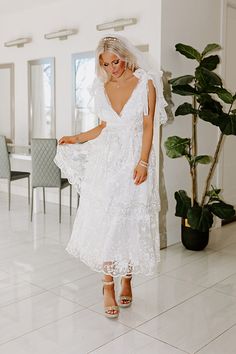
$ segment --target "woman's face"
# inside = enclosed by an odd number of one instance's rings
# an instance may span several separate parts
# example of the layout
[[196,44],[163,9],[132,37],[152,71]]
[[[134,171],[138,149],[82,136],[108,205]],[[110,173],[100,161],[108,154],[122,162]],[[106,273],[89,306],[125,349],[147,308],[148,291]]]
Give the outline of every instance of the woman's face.
[[111,75],[116,78],[118,78],[122,75],[125,70],[125,61],[120,59],[118,56],[112,53],[108,52],[103,52],[105,53],[101,54],[101,64],[107,73]]

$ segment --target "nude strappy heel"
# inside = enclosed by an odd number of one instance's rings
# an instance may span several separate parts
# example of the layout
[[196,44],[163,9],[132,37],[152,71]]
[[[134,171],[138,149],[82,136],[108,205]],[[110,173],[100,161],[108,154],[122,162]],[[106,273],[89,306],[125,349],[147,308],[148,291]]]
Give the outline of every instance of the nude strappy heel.
[[[119,315],[119,306],[115,305],[111,306],[104,306],[104,308],[105,316],[109,318],[117,318]],[[113,285],[114,283],[114,281],[110,281],[110,282],[103,280],[102,279],[103,283],[103,296],[104,294],[104,287],[108,285]],[[112,311],[116,311],[115,313]]]
[[[125,308],[130,307],[132,303],[132,296],[120,295],[119,298],[119,306]],[[122,284],[122,278],[131,279],[132,279],[132,275],[130,274],[128,275],[126,275],[121,278],[121,286]]]

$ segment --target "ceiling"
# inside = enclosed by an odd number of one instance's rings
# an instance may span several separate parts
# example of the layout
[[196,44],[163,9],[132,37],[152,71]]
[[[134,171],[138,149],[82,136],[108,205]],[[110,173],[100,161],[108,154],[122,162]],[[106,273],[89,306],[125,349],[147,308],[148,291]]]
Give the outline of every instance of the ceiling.
[[62,0],[0,0],[0,15],[9,14],[19,12],[39,7],[41,7],[48,4],[58,2]]

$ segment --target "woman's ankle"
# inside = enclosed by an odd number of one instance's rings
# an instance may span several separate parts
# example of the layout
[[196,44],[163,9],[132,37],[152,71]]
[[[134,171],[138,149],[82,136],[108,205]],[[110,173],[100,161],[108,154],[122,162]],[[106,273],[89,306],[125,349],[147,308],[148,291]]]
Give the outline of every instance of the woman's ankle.
[[107,283],[112,282],[113,282],[113,277],[109,275],[104,274],[103,279],[103,281],[104,283],[109,282]]

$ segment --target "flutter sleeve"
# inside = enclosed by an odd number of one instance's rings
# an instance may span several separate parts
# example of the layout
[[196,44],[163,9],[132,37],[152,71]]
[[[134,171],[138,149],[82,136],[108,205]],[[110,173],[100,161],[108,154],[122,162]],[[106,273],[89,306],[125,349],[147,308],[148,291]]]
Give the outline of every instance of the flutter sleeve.
[[149,90],[148,81],[151,79],[156,90],[156,95],[155,116],[154,123],[157,129],[161,124],[165,124],[168,120],[167,115],[165,108],[168,105],[164,97],[163,88],[163,84],[162,77],[163,73],[162,71],[158,72],[148,71],[148,72],[140,68],[135,71],[134,75],[140,79],[142,86],[143,84],[142,97],[142,102],[141,102],[143,109],[143,113],[146,117],[149,113],[149,104],[148,100]]
[[[168,105],[164,97],[162,76],[163,74],[162,70],[158,73],[152,72],[147,72],[148,78],[149,81],[151,79],[156,90],[156,97],[155,118],[155,125],[158,126],[156,125],[166,124],[168,119],[167,114],[165,108]],[[148,114],[148,87],[147,90],[146,104],[144,109],[146,114]]]

